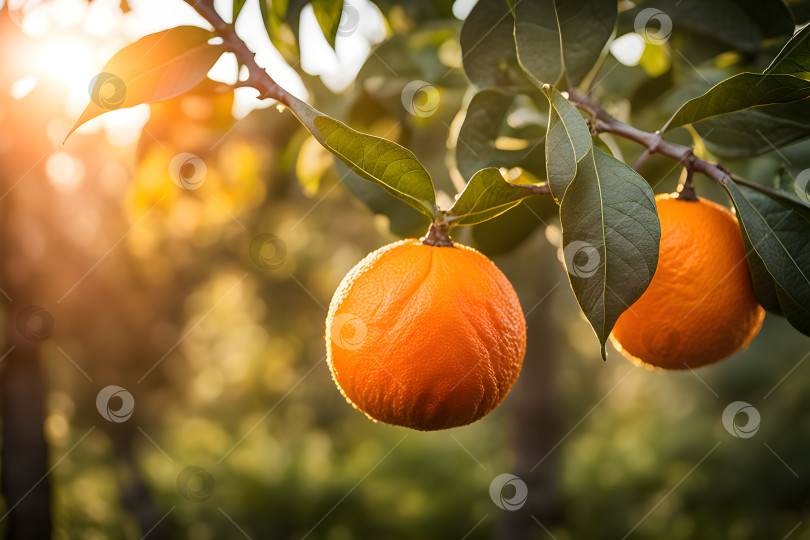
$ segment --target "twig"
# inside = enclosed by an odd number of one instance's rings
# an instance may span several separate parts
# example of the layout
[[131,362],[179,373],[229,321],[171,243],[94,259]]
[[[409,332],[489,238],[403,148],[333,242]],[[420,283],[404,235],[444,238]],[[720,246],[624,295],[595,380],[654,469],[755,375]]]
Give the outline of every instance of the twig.
[[[608,113],[590,96],[570,91],[569,100],[592,116],[591,126],[594,131],[611,133],[636,142],[646,147],[648,153],[659,153],[683,164],[689,170],[700,172],[719,184],[723,185],[732,177],[726,169],[718,164],[696,157],[689,147],[666,141],[661,137],[661,132],[653,133],[643,131],[620,121]],[[236,33],[233,25],[225,22],[216,11],[212,0],[184,0],[191,6],[207,21],[213,26],[216,33],[222,38],[225,48],[234,53],[237,58],[248,70],[248,78],[244,81],[240,82],[240,86],[250,86],[258,90],[261,98],[272,98],[289,107],[291,102],[289,93],[275,82],[265,69],[261,68],[255,61],[255,55]],[[755,183],[739,179],[735,176],[734,181],[770,195],[776,191]],[[548,185],[526,186],[535,195],[549,195]]]

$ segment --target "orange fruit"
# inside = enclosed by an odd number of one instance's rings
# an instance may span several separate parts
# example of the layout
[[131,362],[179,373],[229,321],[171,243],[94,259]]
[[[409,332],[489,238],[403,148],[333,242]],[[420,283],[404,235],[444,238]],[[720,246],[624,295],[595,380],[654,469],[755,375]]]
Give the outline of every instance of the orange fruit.
[[661,225],[661,236],[658,265],[649,287],[637,301],[620,316],[613,330],[613,342],[620,351],[631,360],[646,366],[673,369],[695,368],[721,360],[748,346],[761,327],[765,312],[756,300],[748,267],[742,238],[736,218],[728,208],[708,200],[687,201],[666,194],[656,196],[656,203]]
[[335,382],[347,401],[373,420],[420,430],[439,430],[469,424],[485,416],[503,400],[519,375],[526,347],[526,324],[518,298],[508,280],[492,261],[474,249],[458,244],[450,246],[432,246],[415,239],[407,239],[386,246],[368,255],[346,275],[332,299],[326,323],[327,359]]

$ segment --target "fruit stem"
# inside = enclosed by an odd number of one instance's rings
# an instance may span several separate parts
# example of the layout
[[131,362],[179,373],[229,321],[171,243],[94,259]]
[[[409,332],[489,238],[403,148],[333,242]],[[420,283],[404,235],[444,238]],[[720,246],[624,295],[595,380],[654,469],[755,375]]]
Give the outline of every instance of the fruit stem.
[[426,236],[420,240],[426,245],[440,247],[451,247],[454,245],[449,235],[449,224],[443,215],[440,215],[430,226]]
[[688,164],[684,167],[685,175],[684,181],[678,185],[676,198],[679,200],[692,202],[699,201],[694,188],[693,175],[694,171],[692,167]]

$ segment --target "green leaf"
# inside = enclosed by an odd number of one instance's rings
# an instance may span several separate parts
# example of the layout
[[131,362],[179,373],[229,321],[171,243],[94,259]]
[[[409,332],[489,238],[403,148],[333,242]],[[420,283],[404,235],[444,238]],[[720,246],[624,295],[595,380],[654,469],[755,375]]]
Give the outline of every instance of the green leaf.
[[798,214],[810,222],[810,174],[801,174],[799,179],[794,178],[784,164],[779,170],[776,183],[776,193],[767,192],[766,195]]
[[567,79],[571,86],[578,86],[592,68],[599,58],[602,51],[613,33],[617,18],[617,3],[613,0],[557,0],[556,5],[562,39],[564,66]]
[[207,41],[213,37],[210,31],[192,26],[181,26],[146,36],[120,50],[106,63],[94,82],[91,92],[91,100],[68,133],[65,140],[82,124],[108,111],[168,99],[187,92],[205,79],[207,73],[216,62],[225,49],[220,45],[209,45]]
[[508,183],[497,168],[487,168],[476,173],[468,183],[463,191],[448,212],[449,215],[457,217],[456,225],[471,225],[491,219],[505,212],[527,198],[533,196],[529,186]]
[[[806,335],[810,335],[810,312],[793,298],[774,278],[757,250],[752,243],[747,231],[745,221],[741,220],[740,226],[746,251],[747,260],[757,301],[769,312],[784,316],[792,326]],[[750,191],[751,195],[747,195],[747,200],[753,202],[762,215],[769,215],[771,220],[779,224],[796,225],[806,234],[810,233],[807,222],[802,225],[799,217],[789,208],[780,204],[773,199],[769,199],[758,192]],[[747,194],[749,189],[736,187],[739,189],[745,189]]]
[[478,171],[487,167],[510,167],[521,166],[539,178],[545,176],[545,161],[542,140],[528,140],[528,149],[508,150],[496,148],[495,143],[504,126],[506,117],[517,96],[495,88],[480,91],[474,95],[468,106],[464,121],[460,129],[456,149],[457,166],[463,178],[470,178]]
[[646,181],[627,165],[597,149],[593,148],[580,163],[575,178],[566,191],[560,206],[564,258],[572,289],[583,312],[600,340],[602,357],[606,358],[605,344],[619,316],[643,294],[652,279],[657,265],[660,236],[660,228],[653,193]]
[[513,19],[511,11],[503,0],[479,0],[468,15],[462,27],[459,40],[462,50],[462,60],[465,73],[471,82],[479,88],[508,87],[519,85],[531,86],[523,76],[516,57],[513,33]]
[[437,212],[434,187],[430,175],[424,167],[410,151],[395,143],[385,139],[357,132],[344,124],[321,113],[302,101],[289,94],[286,96],[287,104],[295,115],[317,140],[351,169],[361,177],[382,187],[388,192],[416,209],[433,221]]
[[590,150],[592,142],[589,128],[576,107],[572,104],[555,89],[549,86],[543,86],[550,104],[549,120],[545,146],[547,177],[552,195],[557,202],[561,201],[566,190],[577,174],[577,165]]
[[782,311],[776,289],[776,283],[762,260],[754,249],[744,227],[740,224],[740,228],[742,235],[748,265],[751,276],[755,296],[758,302],[768,311],[782,316]]
[[333,49],[335,48],[335,43],[340,23],[344,3],[343,0],[312,0],[312,6],[317,20],[325,38]]
[[810,137],[810,124],[804,120],[810,113],[810,100],[806,99],[796,102],[760,107],[713,118],[699,123],[695,127],[705,140],[708,147],[712,152],[720,156],[745,157],[771,152],[776,148],[786,146]]
[[[763,40],[790,34],[793,30],[793,23],[790,12],[781,0],[679,0],[675,2],[671,0],[648,0],[637,5],[634,9],[623,11],[620,18],[620,34],[638,28],[642,34],[660,39],[667,39],[667,35],[661,34],[661,20],[654,21],[640,12],[651,9],[661,11],[675,33],[682,33],[685,40],[698,41],[705,49],[706,44],[705,37],[725,46],[716,52],[732,49],[751,54],[758,52]],[[686,41],[687,46],[694,45]]]
[[801,305],[796,302],[788,295],[784,289],[776,284],[776,294],[780,304],[783,314],[790,324],[801,333],[810,336],[810,312],[806,307]]
[[523,0],[516,3],[514,11],[515,21],[514,32],[518,61],[526,73],[538,84],[557,84],[565,73],[570,85],[575,86],[581,82],[598,59],[615,26],[617,15],[617,3],[612,0]]
[[810,75],[810,40],[807,39],[810,34],[810,25],[805,25],[802,29],[797,32],[786,44],[780,52],[764,72],[768,74],[787,74],[807,79]]
[[563,58],[561,37],[557,17],[554,0],[523,0],[516,3],[514,10],[514,35],[518,61],[526,73],[539,85],[546,83],[556,85],[560,80],[563,74]]
[[810,97],[810,82],[791,75],[773,74],[741,73],[723,81],[702,95],[687,102],[679,109],[665,127],[665,131],[687,124],[693,123],[719,116],[766,105],[795,102]]
[[804,306],[810,305],[810,244],[807,240],[810,236],[810,223],[798,214],[761,193],[739,185],[731,180],[723,184],[733,201],[742,225],[752,247],[760,258],[777,285],[783,289],[785,294],[798,304]]
[[[234,0],[233,3],[232,20],[232,24],[235,24],[247,0]],[[262,2],[263,4],[263,0],[259,0],[261,5]]]
[[300,2],[295,2],[294,9],[289,9],[289,0],[259,0],[261,15],[267,34],[273,45],[290,65],[296,65],[299,60],[299,52],[297,37],[301,10],[303,6]]

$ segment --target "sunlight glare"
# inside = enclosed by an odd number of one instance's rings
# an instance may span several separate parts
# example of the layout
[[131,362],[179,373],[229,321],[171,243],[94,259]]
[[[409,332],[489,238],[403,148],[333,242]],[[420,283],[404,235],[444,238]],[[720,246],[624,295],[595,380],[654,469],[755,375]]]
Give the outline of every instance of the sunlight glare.
[[37,78],[34,76],[26,76],[17,80],[11,85],[9,93],[13,98],[18,100],[23,98],[33,91],[37,84]]

